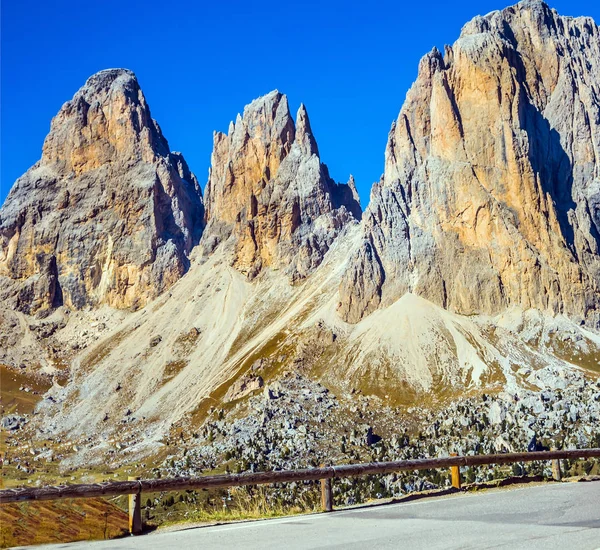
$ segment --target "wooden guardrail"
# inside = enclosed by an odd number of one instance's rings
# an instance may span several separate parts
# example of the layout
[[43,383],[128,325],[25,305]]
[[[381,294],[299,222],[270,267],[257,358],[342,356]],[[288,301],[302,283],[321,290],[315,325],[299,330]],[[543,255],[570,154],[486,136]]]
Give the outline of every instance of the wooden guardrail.
[[138,478],[130,478],[126,481],[112,481],[103,483],[50,486],[35,488],[17,488],[0,490],[0,504],[13,502],[51,500],[70,498],[84,498],[129,495],[130,530],[134,535],[142,531],[141,513],[141,492],[157,492],[217,488],[302,481],[321,481],[323,511],[332,511],[332,479],[378,474],[387,474],[395,472],[449,468],[452,470],[452,486],[461,489],[460,467],[539,461],[552,461],[554,479],[560,482],[560,459],[571,459],[600,457],[600,448],[585,449],[479,455],[452,456],[439,458],[428,458],[397,461],[342,465],[305,469],[219,475],[196,477],[184,477],[142,480]]

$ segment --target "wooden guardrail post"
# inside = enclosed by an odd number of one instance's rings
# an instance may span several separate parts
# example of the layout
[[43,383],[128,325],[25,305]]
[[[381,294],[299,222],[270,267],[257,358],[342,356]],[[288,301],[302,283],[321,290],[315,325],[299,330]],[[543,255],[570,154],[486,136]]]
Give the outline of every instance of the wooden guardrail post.
[[[322,510],[325,512],[331,512],[333,509],[332,481],[331,479],[332,478],[320,479],[321,489],[321,498]],[[320,468],[324,468],[325,466],[323,463]]]
[[[129,495],[129,530],[131,535],[137,535],[142,533],[142,526],[141,503],[142,498],[141,491],[141,483],[140,488],[136,493]],[[140,477],[135,476],[128,477],[128,481],[139,481]]]
[[[452,487],[453,487],[457,489],[461,489],[461,487],[460,466],[456,465],[455,466],[451,466],[451,475]],[[458,453],[450,453],[450,456],[454,457],[459,455],[456,454]]]
[[[560,459],[553,459],[552,462],[552,476],[555,482],[556,481],[561,481],[562,479],[562,475],[561,468]],[[551,449],[554,451],[557,449]]]

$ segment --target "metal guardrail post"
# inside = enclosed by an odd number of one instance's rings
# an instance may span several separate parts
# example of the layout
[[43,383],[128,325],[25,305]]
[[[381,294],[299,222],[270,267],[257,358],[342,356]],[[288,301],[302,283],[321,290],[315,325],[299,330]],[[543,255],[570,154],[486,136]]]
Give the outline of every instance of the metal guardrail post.
[[[129,530],[131,535],[137,535],[142,533],[142,526],[141,503],[142,498],[141,489],[141,482],[138,492],[129,495]],[[141,478],[136,476],[132,477],[128,477],[128,481],[139,481]]]
[[[456,488],[457,489],[461,489],[461,485],[460,466],[456,465],[452,466],[451,467],[451,473],[452,487]],[[450,456],[453,457],[458,456],[457,453],[450,453]]]

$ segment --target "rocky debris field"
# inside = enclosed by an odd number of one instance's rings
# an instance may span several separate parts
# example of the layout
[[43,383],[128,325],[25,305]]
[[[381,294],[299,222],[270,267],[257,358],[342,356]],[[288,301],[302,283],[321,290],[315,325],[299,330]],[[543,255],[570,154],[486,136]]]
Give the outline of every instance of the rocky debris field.
[[[435,408],[415,407],[391,408],[380,398],[363,395],[358,391],[338,396],[307,374],[287,369],[276,381],[265,384],[259,374],[260,369],[253,369],[230,393],[231,401],[208,411],[205,421],[194,426],[191,419],[172,429],[168,437],[157,444],[155,456],[148,456],[149,448],[139,447],[140,433],[130,421],[123,424],[122,437],[109,441],[53,439],[51,443],[40,443],[47,435],[35,430],[35,414],[26,419],[8,415],[2,418],[2,425],[8,434],[6,464],[41,484],[50,472],[70,476],[71,482],[100,480],[83,472],[82,466],[103,455],[106,479],[113,479],[112,471],[149,477],[194,476],[212,473],[234,473],[314,467],[323,464],[336,464],[446,456],[450,453],[483,454],[526,451],[531,445],[538,449],[600,447],[600,379],[591,379],[580,372],[549,368],[530,373],[530,382],[536,381],[541,389],[513,389],[491,394],[479,393]],[[433,470],[338,480],[334,484],[334,498],[337,505],[352,505],[373,498],[397,497],[411,492],[449,487],[451,472]],[[309,509],[318,502],[318,485],[313,482],[283,484],[261,488],[259,497],[270,505],[290,509],[302,502]],[[505,477],[526,475],[551,476],[550,463],[534,462],[503,467],[491,466],[463,469],[466,482],[485,482]],[[182,496],[174,508],[169,494],[147,500],[149,517],[160,512],[173,520],[197,506],[215,499],[195,494]],[[567,474],[593,474],[599,472],[596,460],[565,464]],[[256,496],[250,489],[219,492],[227,505],[228,500],[244,499],[250,503]],[[32,440],[28,446],[21,443],[25,438]]]
[[[317,382],[297,373],[288,373],[275,383],[264,387],[247,400],[229,409],[214,409],[202,428],[180,436],[182,452],[171,454],[154,474],[164,476],[198,475],[209,471],[242,472],[300,468],[320,465],[446,456],[452,452],[463,454],[484,454],[527,451],[533,439],[538,449],[600,447],[600,379],[590,380],[578,372],[567,373],[549,370],[537,376],[546,383],[542,391],[519,389],[489,395],[483,394],[455,401],[436,410],[414,407],[402,410],[385,406],[380,399],[357,394],[337,397]],[[449,472],[426,472],[395,474],[372,479],[336,481],[336,498],[348,504],[379,495],[391,497],[414,491],[450,485]],[[466,470],[467,480],[481,482],[510,474],[521,475],[528,473],[550,476],[549,463],[531,463],[500,472],[499,467],[492,466]],[[297,497],[298,486],[287,484],[274,489],[292,499]],[[584,466],[591,470],[594,461]]]

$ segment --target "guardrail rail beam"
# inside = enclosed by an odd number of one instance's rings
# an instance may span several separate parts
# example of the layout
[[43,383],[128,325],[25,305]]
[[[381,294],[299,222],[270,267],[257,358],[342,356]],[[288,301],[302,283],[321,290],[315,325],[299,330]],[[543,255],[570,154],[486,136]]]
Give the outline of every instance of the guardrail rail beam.
[[129,495],[129,526],[131,534],[138,534],[142,532],[141,500],[143,492],[154,493],[166,491],[179,491],[304,481],[320,481],[322,509],[326,512],[333,511],[332,479],[379,474],[383,475],[403,471],[408,471],[450,468],[452,473],[452,485],[457,488],[461,488],[460,467],[539,461],[551,461],[553,478],[559,482],[562,477],[559,460],[600,457],[600,448],[518,453],[508,453],[488,455],[470,455],[414,459],[398,461],[339,465],[305,469],[192,477],[145,479],[130,476],[127,481],[115,481],[98,483],[40,487],[26,487],[0,490],[0,504],[29,501],[55,500],[69,498],[87,498]]

